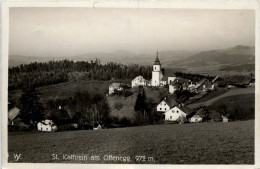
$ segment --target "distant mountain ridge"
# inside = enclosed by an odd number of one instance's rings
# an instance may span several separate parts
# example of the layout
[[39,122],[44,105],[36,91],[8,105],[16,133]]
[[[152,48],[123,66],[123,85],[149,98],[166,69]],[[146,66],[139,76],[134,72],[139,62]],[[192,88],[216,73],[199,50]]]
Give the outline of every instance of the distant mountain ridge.
[[[109,53],[105,53],[101,52],[97,53],[89,53],[76,56],[66,57],[38,57],[26,56],[10,55],[9,58],[9,67],[12,67],[17,66],[21,64],[27,64],[33,62],[45,62],[53,60],[63,60],[65,59],[77,61],[88,61],[98,59],[100,59],[102,63],[111,62],[115,62],[125,64],[132,64],[149,65],[153,64],[154,60],[156,56],[156,50],[155,52],[150,54],[146,53],[137,54],[128,51],[120,50],[121,51],[117,51]],[[189,51],[179,50],[173,51],[167,50],[169,51],[159,51],[159,57],[162,64],[166,63],[170,61],[174,61],[182,59],[193,55],[199,52],[197,51]]]
[[183,60],[181,60],[177,63],[181,66],[192,66],[199,67],[212,64],[212,63],[216,63],[226,65],[243,64],[254,63],[255,61],[255,48],[256,47],[239,45],[234,47],[225,49],[218,50],[204,51],[201,52],[192,56],[188,57]]
[[[159,58],[161,63],[163,67],[168,68],[172,68],[182,70],[186,70],[187,72],[209,74],[213,72],[218,75],[218,71],[229,72],[254,71],[255,57],[255,46],[247,46],[239,45],[229,48],[216,50],[202,51],[203,52],[195,51],[188,51],[182,50],[170,51],[172,50],[164,51],[159,51]],[[101,52],[97,53],[89,53],[76,56],[66,57],[32,57],[12,55],[9,58],[9,67],[16,66],[22,64],[27,64],[31,62],[46,62],[52,60],[63,60],[65,59],[77,61],[87,61],[94,60],[97,58],[101,60],[101,63],[111,62],[115,62],[125,64],[153,65],[154,60],[156,55],[156,50],[150,54],[146,53],[141,54],[137,54],[132,52],[122,50],[109,53],[105,53]]]

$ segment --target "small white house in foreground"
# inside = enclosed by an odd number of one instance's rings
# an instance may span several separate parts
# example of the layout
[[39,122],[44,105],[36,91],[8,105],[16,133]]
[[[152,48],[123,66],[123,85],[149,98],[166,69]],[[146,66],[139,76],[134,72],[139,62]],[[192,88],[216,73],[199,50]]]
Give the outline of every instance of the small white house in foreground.
[[47,120],[42,120],[42,121],[37,123],[37,127],[38,131],[43,131],[52,132],[57,130],[57,127],[52,120],[51,120],[45,119]]

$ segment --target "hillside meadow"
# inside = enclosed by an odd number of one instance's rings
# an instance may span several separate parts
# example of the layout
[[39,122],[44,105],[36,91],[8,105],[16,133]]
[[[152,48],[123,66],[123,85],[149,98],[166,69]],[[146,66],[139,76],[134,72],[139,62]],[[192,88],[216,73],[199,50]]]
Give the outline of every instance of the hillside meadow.
[[[175,124],[153,125],[134,127],[97,130],[96,131],[88,130],[71,131],[50,133],[34,132],[26,132],[18,134],[14,132],[9,133],[8,140],[9,162],[14,162],[13,153],[22,154],[22,158],[18,162],[58,163],[122,163],[157,164],[254,164],[254,120],[240,121],[226,123],[218,122],[210,122],[191,124]],[[62,157],[67,154],[94,156],[100,156],[100,161],[82,160],[70,160]],[[127,162],[121,161],[106,161],[102,159],[106,155],[130,157],[131,160]],[[136,162],[136,156],[147,156],[146,161]],[[53,154],[57,154],[59,159],[53,160]]]

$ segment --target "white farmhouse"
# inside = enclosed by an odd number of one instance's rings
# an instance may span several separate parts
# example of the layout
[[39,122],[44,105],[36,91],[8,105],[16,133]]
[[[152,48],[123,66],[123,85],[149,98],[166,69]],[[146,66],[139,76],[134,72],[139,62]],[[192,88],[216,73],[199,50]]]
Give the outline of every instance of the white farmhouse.
[[109,87],[109,94],[113,94],[116,90],[119,91],[123,90],[122,83],[112,83]]
[[47,120],[44,120],[40,122],[37,123],[37,129],[40,131],[45,131],[49,132],[56,131],[57,129],[57,127],[52,120],[45,119]]
[[193,112],[192,111],[192,110],[185,106],[179,105],[180,106],[175,106],[163,114],[165,114],[165,121],[178,121],[180,118],[185,117],[185,119],[187,115]]
[[203,118],[198,114],[196,114],[192,116],[189,120],[189,122],[202,122]]
[[172,81],[169,85],[169,93],[172,94],[176,92],[174,91],[181,90],[182,87],[181,84],[175,81],[173,83]]
[[137,77],[133,79],[131,85],[132,83],[132,88],[140,86],[147,86],[148,85],[148,81],[147,80],[142,77],[144,76],[139,75],[141,76],[137,76]]
[[168,84],[169,84],[175,81],[176,79],[176,77],[168,77]]
[[160,112],[164,112],[168,111],[171,107],[175,106],[179,103],[177,103],[172,95],[169,96],[160,102],[157,106],[157,111]]

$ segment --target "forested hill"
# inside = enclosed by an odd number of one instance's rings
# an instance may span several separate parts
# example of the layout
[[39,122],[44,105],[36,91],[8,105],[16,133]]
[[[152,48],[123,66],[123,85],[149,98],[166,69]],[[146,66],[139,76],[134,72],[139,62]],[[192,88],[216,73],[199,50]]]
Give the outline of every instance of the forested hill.
[[120,79],[118,80],[132,79],[139,75],[143,75],[145,79],[150,79],[152,70],[151,66],[141,66],[136,64],[132,65],[125,65],[117,63],[111,62],[105,64],[101,64],[99,60],[97,59],[94,61],[87,62],[83,61],[78,61],[76,62],[68,60],[57,61],[41,62],[37,62],[31,63],[9,68],[9,82],[9,90],[20,89],[29,85],[37,87],[66,82],[78,80],[105,80]]

